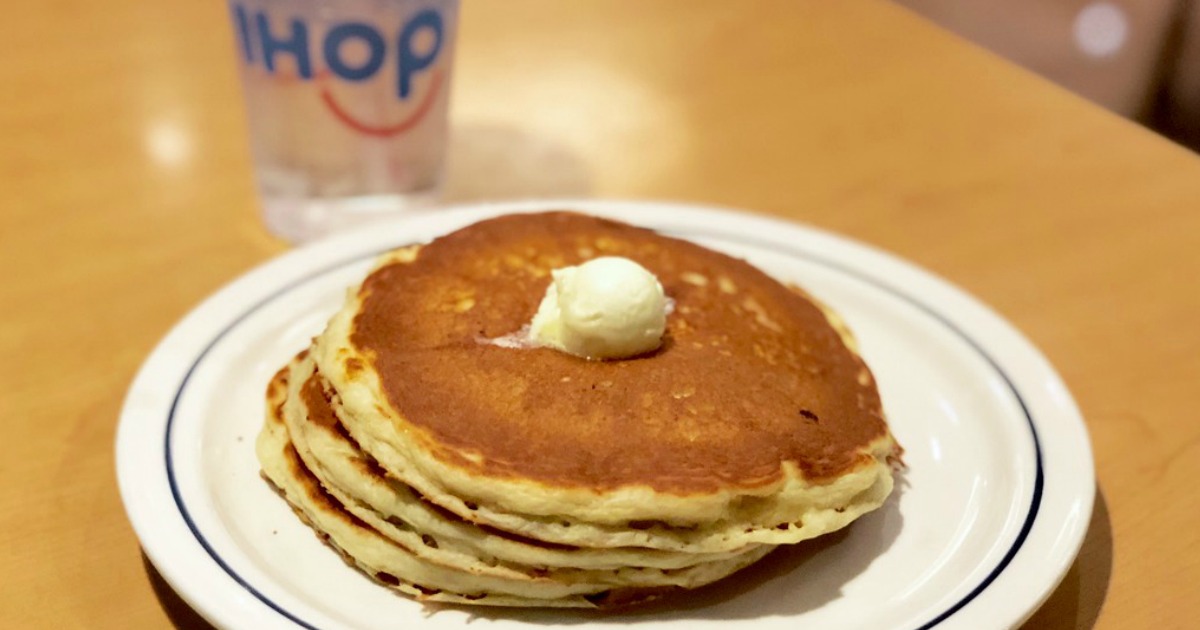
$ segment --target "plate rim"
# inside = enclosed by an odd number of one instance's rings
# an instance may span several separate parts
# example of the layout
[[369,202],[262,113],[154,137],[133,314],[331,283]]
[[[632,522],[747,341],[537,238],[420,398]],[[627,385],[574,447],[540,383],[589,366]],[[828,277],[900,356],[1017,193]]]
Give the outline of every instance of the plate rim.
[[[341,267],[363,261],[405,242],[419,242],[477,220],[505,213],[567,209],[616,218],[671,233],[664,215],[683,223],[692,218],[712,231],[685,229],[685,238],[735,238],[733,242],[792,256],[800,256],[851,275],[908,302],[946,326],[977,353],[1006,384],[1025,415],[1033,441],[1036,470],[1032,503],[1014,543],[984,580],[946,610],[917,628],[932,628],[944,623],[986,591],[1009,567],[1035,527],[1043,501],[1044,476],[1042,435],[1020,387],[987,348],[943,312],[869,273],[848,264],[846,259],[866,257],[897,271],[960,308],[975,309],[972,315],[1011,334],[1022,352],[1032,358],[1062,396],[1057,409],[1071,418],[1078,462],[1073,481],[1079,487],[1072,497],[1082,517],[1061,525],[1050,568],[1042,573],[1042,586],[1023,602],[1008,602],[1018,613],[1006,622],[1014,627],[1032,615],[1063,579],[1082,546],[1094,500],[1095,476],[1090,441],[1082,418],[1063,381],[1045,357],[1017,328],[976,298],[941,277],[872,246],[804,224],[726,208],[648,201],[566,199],[459,205],[352,230],[294,249],[256,266],[210,295],[179,321],[148,356],[131,385],[122,409],[115,442],[118,483],[125,511],[148,558],[178,594],[208,620],[223,627],[240,627],[247,619],[231,615],[225,602],[191,587],[171,537],[160,532],[147,519],[142,467],[135,467],[138,422],[154,425],[154,417],[143,418],[144,397],[162,372],[173,375],[166,380],[174,383],[180,360],[189,364],[179,380],[165,416],[161,415],[166,474],[174,515],[182,519],[199,547],[190,551],[205,553],[230,580],[279,617],[253,615],[258,622],[289,620],[285,627],[314,627],[265,597],[229,567],[197,530],[175,487],[170,440],[174,412],[193,372],[220,339],[258,308],[296,286]],[[837,255],[793,248],[775,237],[792,231],[841,252]],[[195,328],[211,328],[189,360],[179,355]],[[258,299],[246,305],[235,298],[242,293],[257,293]],[[714,223],[738,226],[728,233],[717,233]],[[291,277],[287,282],[263,285],[277,274]],[[228,315],[219,323],[206,316],[210,311]],[[231,314],[226,313],[225,301],[242,305]]]

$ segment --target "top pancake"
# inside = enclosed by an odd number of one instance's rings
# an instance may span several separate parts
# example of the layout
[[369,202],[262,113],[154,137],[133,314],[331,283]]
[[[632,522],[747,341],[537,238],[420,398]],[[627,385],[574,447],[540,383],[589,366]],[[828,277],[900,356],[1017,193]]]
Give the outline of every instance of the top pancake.
[[[621,223],[569,213],[510,215],[485,221],[438,239],[408,255],[391,259],[371,273],[347,308],[349,351],[335,370],[346,380],[369,374],[387,406],[374,405],[440,472],[451,471],[461,478],[505,480],[594,495],[633,488],[642,496],[769,495],[791,482],[816,486],[879,463],[892,444],[871,374],[815,303],[742,261],[692,244]],[[517,331],[531,320],[550,281],[550,270],[604,255],[625,256],[653,271],[674,303],[662,349],[643,357],[612,361],[589,361],[547,348],[506,348],[484,342]]]

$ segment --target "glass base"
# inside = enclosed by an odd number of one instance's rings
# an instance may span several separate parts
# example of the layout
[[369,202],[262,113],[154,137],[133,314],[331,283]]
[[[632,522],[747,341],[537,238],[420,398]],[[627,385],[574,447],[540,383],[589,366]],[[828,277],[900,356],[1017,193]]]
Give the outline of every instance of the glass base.
[[267,227],[273,234],[295,244],[304,243],[352,227],[431,208],[439,199],[439,191],[431,190],[413,193],[330,198],[267,197],[263,199],[263,217]]

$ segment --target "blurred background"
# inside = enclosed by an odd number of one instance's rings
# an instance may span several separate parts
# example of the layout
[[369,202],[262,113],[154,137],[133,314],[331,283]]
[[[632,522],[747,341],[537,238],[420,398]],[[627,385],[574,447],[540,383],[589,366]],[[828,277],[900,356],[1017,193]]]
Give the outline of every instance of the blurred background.
[[1189,0],[894,0],[953,32],[1043,76],[1120,115],[1140,123],[1192,149],[1200,151],[1200,3]]

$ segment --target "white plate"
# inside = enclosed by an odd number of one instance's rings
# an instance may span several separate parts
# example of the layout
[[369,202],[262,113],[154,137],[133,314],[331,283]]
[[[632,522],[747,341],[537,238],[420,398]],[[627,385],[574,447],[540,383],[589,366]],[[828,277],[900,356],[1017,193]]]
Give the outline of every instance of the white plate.
[[[904,261],[845,239],[799,226],[736,213],[666,204],[588,201],[496,204],[448,210],[361,230],[293,251],[246,274],[204,302],[173,329],[147,360],[128,393],[117,436],[117,468],[125,507],[147,555],[177,592],[212,623],[227,628],[350,627],[507,629],[529,627],[636,625],[645,628],[1000,628],[1018,625],[1050,594],[1072,562],[1087,529],[1094,496],[1093,462],[1084,424],[1067,390],[1044,357],[1011,326],[971,297]],[[670,606],[622,615],[447,608],[434,613],[365,579],[321,543],[260,478],[252,446],[264,414],[263,392],[270,376],[317,333],[377,254],[395,246],[422,241],[497,213],[566,207],[640,224],[746,258],[780,279],[795,281],[840,311],[860,339],[863,354],[877,377],[886,411],[909,466],[897,495],[845,531],[772,556],[760,565]]]

